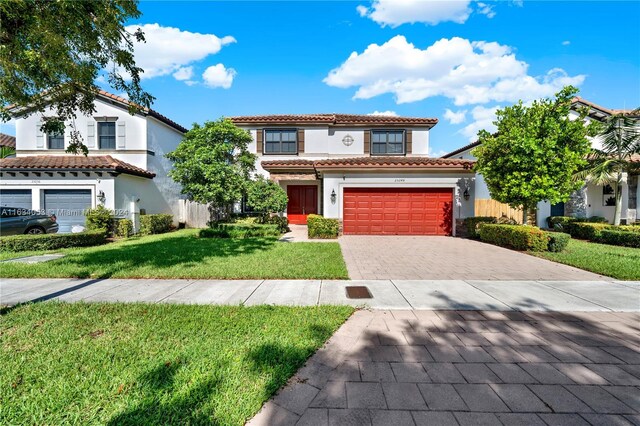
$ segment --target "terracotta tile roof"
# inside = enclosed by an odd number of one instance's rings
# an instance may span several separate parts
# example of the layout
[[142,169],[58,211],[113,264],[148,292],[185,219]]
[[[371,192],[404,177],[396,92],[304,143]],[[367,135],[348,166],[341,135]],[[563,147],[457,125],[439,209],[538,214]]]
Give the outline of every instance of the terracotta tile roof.
[[621,114],[632,117],[640,117],[640,111],[637,107],[635,110],[627,109],[610,109],[599,105],[587,100],[580,97],[574,97],[572,101],[572,105],[581,104],[603,112],[608,115]]
[[[142,108],[143,112],[151,116],[181,132],[185,133],[189,130],[174,121],[152,109],[146,108]],[[128,107],[133,104],[127,99],[102,90],[98,90],[98,96],[112,100],[122,104]]]
[[229,117],[236,125],[247,124],[280,125],[326,124],[334,126],[359,125],[420,125],[429,127],[433,127],[439,120],[435,118],[417,117],[380,116],[370,115],[346,114],[339,114],[332,113],[328,114],[300,114],[243,116]]
[[630,159],[631,162],[636,163],[640,163],[640,154],[633,154]]
[[77,155],[62,156],[49,155],[45,156],[24,156],[13,158],[0,159],[0,171],[15,171],[26,170],[35,171],[56,170],[60,171],[79,170],[91,170],[124,173],[149,178],[154,178],[156,174],[148,171],[107,155],[103,156],[89,156]]
[[317,170],[328,169],[361,168],[378,168],[382,169],[401,168],[455,169],[470,170],[475,162],[470,160],[417,157],[373,156],[371,157],[358,157],[325,159],[312,161],[299,159],[285,160],[271,160],[261,162],[262,166],[265,170],[282,169],[309,168],[313,168]]
[[14,148],[15,150],[16,144],[16,138],[13,136],[2,133],[0,133],[0,146],[5,147]]

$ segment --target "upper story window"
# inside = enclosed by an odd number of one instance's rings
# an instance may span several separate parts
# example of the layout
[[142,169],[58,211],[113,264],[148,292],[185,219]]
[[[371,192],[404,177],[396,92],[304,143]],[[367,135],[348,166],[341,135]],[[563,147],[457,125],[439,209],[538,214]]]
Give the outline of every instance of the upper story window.
[[64,149],[64,134],[48,134],[47,137],[47,148],[50,149]]
[[384,154],[396,155],[405,153],[405,142],[404,138],[405,132],[402,130],[371,130],[371,151],[372,155],[386,155]]
[[98,149],[116,149],[116,122],[105,122],[98,122]]
[[265,133],[264,154],[297,154],[297,133],[296,129],[266,129]]

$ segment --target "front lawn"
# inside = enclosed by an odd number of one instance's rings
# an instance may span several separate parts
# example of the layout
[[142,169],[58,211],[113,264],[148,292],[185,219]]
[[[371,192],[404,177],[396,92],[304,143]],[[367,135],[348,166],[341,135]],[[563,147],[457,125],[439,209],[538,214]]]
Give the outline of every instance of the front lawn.
[[[50,278],[59,277],[98,278],[179,278],[244,279],[349,279],[339,243],[284,243],[268,237],[262,238],[234,239],[197,238],[197,230],[190,229],[165,234],[142,237],[95,247],[56,250],[67,255],[63,258],[39,264],[2,263],[0,276],[7,278]],[[5,253],[0,253],[0,259],[38,254],[34,252]]]
[[18,307],[2,316],[0,327],[2,338],[0,357],[0,400],[2,424],[202,424],[241,425],[258,411],[263,403],[321,346],[352,312],[350,307],[232,307],[130,304],[69,304],[49,302]]
[[565,251],[556,253],[552,252],[546,252],[530,253],[536,256],[576,267],[596,273],[622,280],[640,280],[640,249],[600,244],[579,240],[572,239]]

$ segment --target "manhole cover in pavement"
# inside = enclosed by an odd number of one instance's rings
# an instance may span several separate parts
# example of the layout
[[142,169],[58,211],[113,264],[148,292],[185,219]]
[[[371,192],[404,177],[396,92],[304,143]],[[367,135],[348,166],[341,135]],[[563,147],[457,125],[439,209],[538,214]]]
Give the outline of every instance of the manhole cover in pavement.
[[369,299],[373,297],[370,292],[366,286],[347,286],[346,288],[347,298],[352,299]]

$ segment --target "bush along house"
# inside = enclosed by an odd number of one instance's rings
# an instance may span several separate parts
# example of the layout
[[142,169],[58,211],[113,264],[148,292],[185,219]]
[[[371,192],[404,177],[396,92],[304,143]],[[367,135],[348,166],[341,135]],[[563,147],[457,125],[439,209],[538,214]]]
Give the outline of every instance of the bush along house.
[[428,118],[336,114],[309,114],[304,115],[270,115],[230,117],[235,124],[251,133],[253,141],[249,149],[258,155],[256,167],[258,172],[279,183],[287,192],[289,199],[285,214],[291,224],[304,224],[309,213],[341,220],[343,234],[376,235],[455,235],[456,220],[473,214],[473,160],[429,158],[429,134],[438,119]]
[[85,222],[84,212],[99,205],[115,211],[117,217],[132,219],[137,230],[140,213],[154,214],[159,213],[177,214],[180,187],[168,175],[172,163],[164,155],[175,149],[187,130],[175,122],[151,109],[146,109],[134,115],[128,114],[129,102],[125,99],[100,90],[95,101],[96,112],[91,116],[78,115],[73,124],[90,152],[86,155],[70,155],[64,152],[70,141],[71,123],[66,123],[65,134],[43,134],[40,129],[42,117],[36,114],[16,120],[16,157],[0,159],[0,205],[38,210],[56,214],[61,233],[82,229]]

